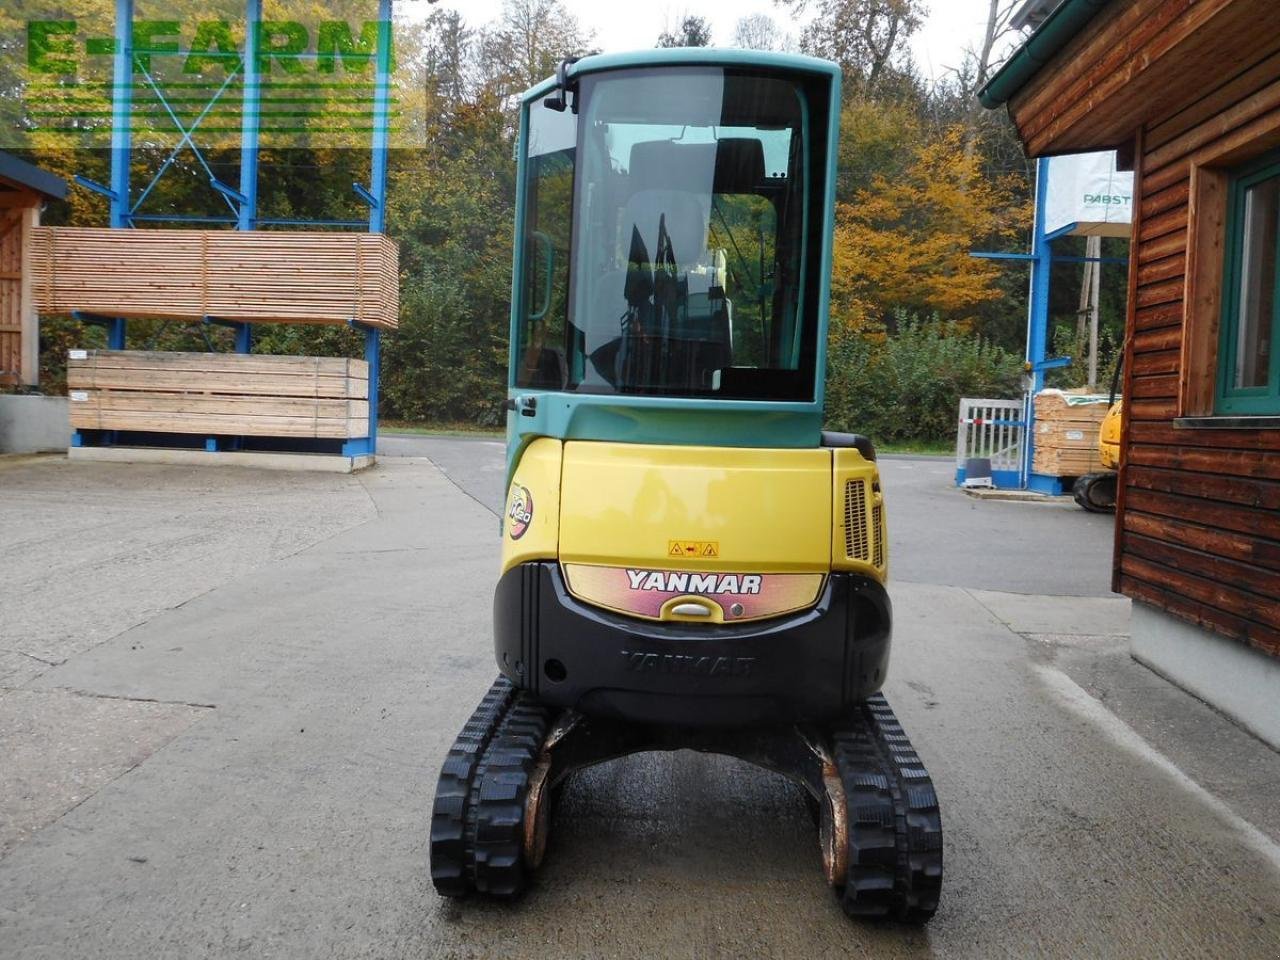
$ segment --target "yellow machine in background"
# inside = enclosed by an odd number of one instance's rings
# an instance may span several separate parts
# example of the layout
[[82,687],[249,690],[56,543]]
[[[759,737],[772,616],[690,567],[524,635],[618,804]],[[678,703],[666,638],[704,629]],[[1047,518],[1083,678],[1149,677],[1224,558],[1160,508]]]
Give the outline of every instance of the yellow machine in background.
[[1099,441],[1099,455],[1104,467],[1111,471],[1118,471],[1120,464],[1120,446],[1122,407],[1122,401],[1116,401],[1111,406],[1101,426]]
[[1098,452],[1104,470],[1079,477],[1073,487],[1073,497],[1081,507],[1091,512],[1111,512],[1115,509],[1118,471],[1120,464],[1120,447],[1123,400],[1114,400],[1100,426]]

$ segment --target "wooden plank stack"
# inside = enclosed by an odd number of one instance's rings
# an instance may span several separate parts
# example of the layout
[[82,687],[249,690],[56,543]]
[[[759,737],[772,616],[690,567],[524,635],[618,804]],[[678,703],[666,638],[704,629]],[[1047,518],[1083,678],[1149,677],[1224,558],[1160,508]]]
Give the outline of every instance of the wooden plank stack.
[[330,439],[349,439],[369,436],[369,370],[366,361],[343,358],[301,357],[231,354],[87,350],[70,352],[68,368],[71,426],[78,430],[92,429],[166,433]]
[[398,249],[395,242],[380,234],[319,232],[117,229],[43,227],[34,229],[32,254],[36,303],[42,314],[62,314],[78,311],[113,317],[197,320],[209,317],[231,321],[338,324],[353,320],[387,330],[398,325]]
[[1110,406],[1109,396],[1048,389],[1037,394],[1034,400],[1035,424],[1033,471],[1042,475],[1060,477],[1075,477],[1104,469],[1098,455],[1098,444],[1101,424]]

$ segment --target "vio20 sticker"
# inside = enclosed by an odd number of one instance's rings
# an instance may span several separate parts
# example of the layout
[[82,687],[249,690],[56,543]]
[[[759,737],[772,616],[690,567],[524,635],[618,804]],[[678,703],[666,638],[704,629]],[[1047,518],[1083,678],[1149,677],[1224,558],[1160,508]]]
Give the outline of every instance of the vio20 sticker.
[[512,488],[507,514],[509,534],[513,540],[518,540],[525,534],[533,518],[534,512],[534,505],[532,495],[526,487],[516,484]]

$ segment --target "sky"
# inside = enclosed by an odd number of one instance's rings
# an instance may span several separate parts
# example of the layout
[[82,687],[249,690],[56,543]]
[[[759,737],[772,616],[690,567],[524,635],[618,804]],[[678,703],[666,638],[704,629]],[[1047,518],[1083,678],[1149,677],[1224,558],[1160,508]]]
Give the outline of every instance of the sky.
[[[581,24],[595,31],[598,45],[606,52],[653,46],[659,34],[669,26],[674,28],[687,12],[707,18],[712,23],[714,44],[729,45],[739,18],[755,13],[767,13],[786,31],[798,36],[805,23],[793,21],[787,12],[778,8],[771,0],[652,0],[646,3],[630,3],[620,0],[564,0],[565,6],[578,17]],[[985,27],[988,0],[925,0],[930,10],[922,29],[911,40],[913,56],[925,77],[937,78],[959,63],[965,47],[978,45]],[[442,0],[432,8],[459,9],[469,22],[477,26],[495,18],[502,7],[502,0]],[[428,9],[424,2],[401,4],[398,9]]]

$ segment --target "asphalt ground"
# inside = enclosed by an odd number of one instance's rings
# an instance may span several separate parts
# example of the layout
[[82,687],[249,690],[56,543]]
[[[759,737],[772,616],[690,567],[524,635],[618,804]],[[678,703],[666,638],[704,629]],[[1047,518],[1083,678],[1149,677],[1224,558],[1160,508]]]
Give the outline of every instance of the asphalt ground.
[[[1011,587],[1054,585],[1060,558],[1105,560],[1110,540],[1093,519],[1044,505],[973,503],[908,461],[884,461],[893,528],[895,647],[887,694],[935,777],[946,827],[947,878],[940,915],[924,930],[847,921],[822,882],[815,831],[798,791],[778,777],[730,760],[685,753],[633,756],[574,777],[552,824],[551,849],[534,891],[515,906],[437,899],[427,876],[427,824],[435,774],[449,743],[494,676],[488,625],[498,552],[490,492],[469,488],[464,473],[500,478],[500,452],[457,442],[435,448],[433,458],[391,458],[356,478],[39,461],[0,462],[1,557],[0,702],[0,957],[848,957],[1280,957],[1280,756],[1124,655],[1126,602],[1069,576],[1057,597]],[[979,575],[996,561],[966,537],[1004,524],[1072,539],[1039,552],[1040,574],[999,567],[1003,582]],[[959,582],[924,581],[932,568]]]

